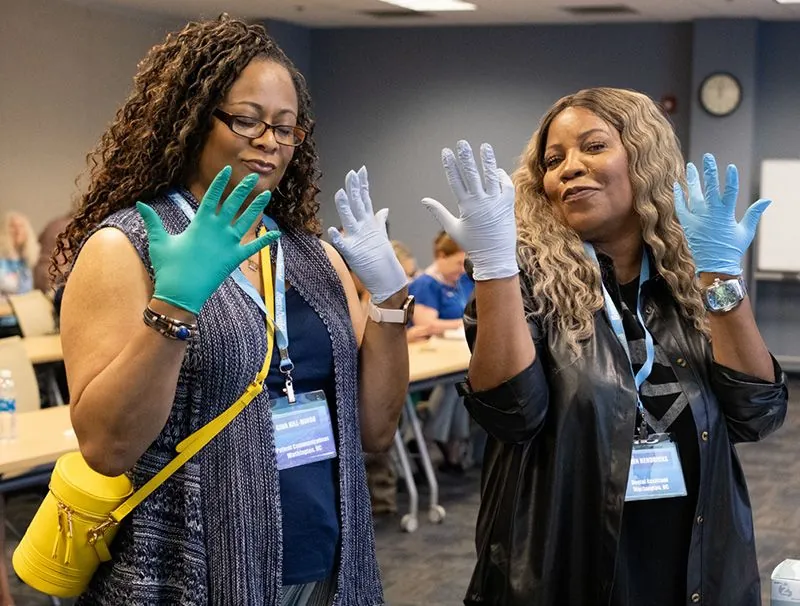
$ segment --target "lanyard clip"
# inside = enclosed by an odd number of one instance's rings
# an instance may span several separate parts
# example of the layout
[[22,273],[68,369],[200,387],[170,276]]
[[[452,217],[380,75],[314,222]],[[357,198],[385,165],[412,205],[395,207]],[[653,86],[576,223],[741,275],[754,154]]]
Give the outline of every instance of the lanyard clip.
[[287,396],[289,403],[293,404],[296,402],[295,391],[294,393],[293,383],[290,376],[287,373],[287,377],[285,381],[285,387],[283,391]]
[[279,348],[279,353],[280,357],[279,368],[280,372],[285,375],[285,389],[283,390],[287,395],[290,404],[294,404],[296,401],[291,372],[295,368],[289,357],[287,349],[283,348]]

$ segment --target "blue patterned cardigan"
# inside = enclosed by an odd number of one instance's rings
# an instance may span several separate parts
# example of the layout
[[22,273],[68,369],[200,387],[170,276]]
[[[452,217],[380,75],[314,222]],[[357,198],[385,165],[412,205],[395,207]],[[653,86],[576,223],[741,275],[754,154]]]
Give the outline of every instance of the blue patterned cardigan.
[[[282,571],[282,533],[279,477],[274,454],[273,430],[265,391],[218,436],[124,520],[112,546],[113,560],[101,566],[78,604],[95,606],[226,605],[276,606],[280,603]],[[343,606],[378,606],[383,600],[360,437],[358,405],[358,353],[343,287],[318,238],[302,232],[286,230],[281,240],[285,251],[287,279],[327,326],[334,353],[341,536],[335,604]],[[174,456],[176,444],[234,403],[260,369],[266,353],[265,316],[230,276],[204,305],[198,317],[199,335],[190,342],[179,376],[173,407],[166,426],[130,472],[135,486],[141,486]],[[145,227],[135,208],[118,211],[98,227],[116,226],[129,238],[153,278]],[[151,202],[169,233],[180,233],[189,225],[186,216],[165,196]],[[198,203],[187,195],[195,209]]]

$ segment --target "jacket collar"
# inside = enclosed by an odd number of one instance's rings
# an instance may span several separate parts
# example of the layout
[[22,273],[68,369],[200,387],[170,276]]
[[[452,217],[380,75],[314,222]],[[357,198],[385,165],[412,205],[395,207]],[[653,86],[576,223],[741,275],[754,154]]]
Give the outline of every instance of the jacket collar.
[[[611,257],[602,252],[597,251],[597,255],[603,281],[607,288],[611,289],[611,287],[616,288],[617,282],[613,264]],[[645,249],[650,267],[650,277],[646,284],[662,278],[657,270],[654,258],[650,247],[645,246]]]

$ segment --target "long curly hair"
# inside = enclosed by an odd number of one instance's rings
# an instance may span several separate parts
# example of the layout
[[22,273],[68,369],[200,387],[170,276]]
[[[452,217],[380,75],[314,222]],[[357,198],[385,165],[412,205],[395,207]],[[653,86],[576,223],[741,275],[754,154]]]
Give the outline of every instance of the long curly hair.
[[634,208],[640,219],[644,242],[649,246],[658,271],[668,285],[684,316],[701,332],[708,335],[704,308],[695,275],[695,265],[674,210],[673,185],[676,181],[685,184],[684,164],[679,142],[671,125],[656,104],[647,96],[633,91],[610,88],[591,88],[562,98],[547,112],[524,151],[519,168],[514,174],[520,265],[530,278],[531,296],[526,302],[527,312],[554,326],[577,359],[581,353],[580,343],[594,335],[594,313],[603,307],[600,270],[587,255],[578,233],[570,227],[546,196],[543,181],[546,170],[544,156],[549,129],[554,119],[564,110],[571,107],[586,108],[617,129],[627,153]]
[[[256,57],[277,62],[289,71],[298,96],[298,124],[309,133],[302,145],[298,147],[270,204],[270,214],[283,225],[321,235],[321,226],[318,217],[318,156],[313,137],[314,121],[311,111],[311,99],[305,79],[261,25],[246,23],[223,14],[217,19],[187,24],[181,31],[168,34],[164,42],[153,47],[139,64],[132,92],[92,152],[87,155],[88,187],[80,197],[74,218],[60,238],[52,259],[65,258],[64,269],[71,266],[75,252],[92,229],[116,211],[132,206],[139,200],[151,199],[182,183],[195,170],[212,125],[212,113],[243,70]],[[65,279],[68,269],[60,270],[54,262],[51,271]]]

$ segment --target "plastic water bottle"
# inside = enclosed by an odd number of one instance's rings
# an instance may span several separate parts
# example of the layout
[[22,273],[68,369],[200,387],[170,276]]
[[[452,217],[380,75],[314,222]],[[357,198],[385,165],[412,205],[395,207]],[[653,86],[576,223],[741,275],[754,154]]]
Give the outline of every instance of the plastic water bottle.
[[15,385],[11,371],[7,369],[0,369],[0,441],[10,441],[16,439],[16,392]]

